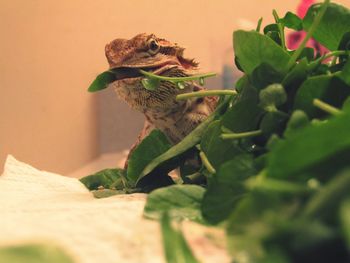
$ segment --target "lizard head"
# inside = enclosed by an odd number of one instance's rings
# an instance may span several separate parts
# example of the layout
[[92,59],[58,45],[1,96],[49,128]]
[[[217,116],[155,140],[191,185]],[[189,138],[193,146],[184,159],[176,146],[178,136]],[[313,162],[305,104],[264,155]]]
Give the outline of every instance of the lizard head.
[[177,65],[190,70],[197,67],[199,65],[193,60],[184,58],[183,55],[185,49],[179,46],[175,43],[172,43],[164,39],[159,38],[152,34],[141,33],[129,40],[123,39],[116,39],[105,46],[105,53],[111,69],[125,68],[144,69],[155,69],[167,65]]
[[153,34],[147,34],[143,33],[137,35],[129,40],[125,39],[116,39],[107,44],[105,48],[105,53],[111,70],[115,73],[116,79],[111,85],[114,86],[118,96],[129,104],[133,108],[143,112],[154,110],[167,110],[172,108],[178,107],[179,103],[175,99],[176,95],[182,92],[191,92],[191,87],[181,91],[173,84],[169,83],[164,83],[155,91],[146,90],[142,85],[141,81],[144,77],[139,70],[141,69],[152,72],[158,75],[175,76],[184,76],[193,74],[197,69],[198,64],[191,59],[188,59],[183,56],[184,48],[168,41],[157,37]]

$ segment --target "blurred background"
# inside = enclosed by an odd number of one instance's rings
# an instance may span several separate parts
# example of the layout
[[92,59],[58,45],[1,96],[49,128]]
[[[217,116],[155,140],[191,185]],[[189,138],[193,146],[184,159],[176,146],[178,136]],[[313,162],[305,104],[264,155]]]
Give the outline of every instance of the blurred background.
[[[108,65],[104,55],[104,45],[116,38],[130,38],[141,32],[153,33],[160,37],[173,41],[186,48],[187,57],[194,58],[199,61],[203,72],[212,71],[219,73],[216,78],[208,82],[209,88],[220,88],[232,86],[239,74],[234,67],[232,49],[232,32],[237,29],[255,29],[258,19],[264,16],[264,25],[272,22],[272,9],[276,9],[281,17],[289,10],[295,10],[300,0],[257,0],[245,1],[219,0],[215,1],[207,0],[124,0],[64,0],[60,1],[44,0],[0,0],[0,92],[0,167],[2,166],[8,153],[21,160],[41,169],[69,175],[83,175],[85,167],[102,156],[108,156],[108,166],[117,158],[118,154],[132,145],[143,125],[143,115],[132,110],[123,102],[118,100],[112,89],[94,93],[88,93],[87,88],[97,75],[107,69]],[[350,0],[337,0],[341,4],[350,5]],[[114,166],[118,165],[117,159]]]

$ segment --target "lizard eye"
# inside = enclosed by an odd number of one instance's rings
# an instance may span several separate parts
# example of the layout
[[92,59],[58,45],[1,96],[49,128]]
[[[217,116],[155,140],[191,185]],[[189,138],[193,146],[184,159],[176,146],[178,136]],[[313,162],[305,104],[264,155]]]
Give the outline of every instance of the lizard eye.
[[157,53],[159,51],[160,47],[157,41],[153,39],[151,39],[148,44],[149,49],[148,52],[153,55]]

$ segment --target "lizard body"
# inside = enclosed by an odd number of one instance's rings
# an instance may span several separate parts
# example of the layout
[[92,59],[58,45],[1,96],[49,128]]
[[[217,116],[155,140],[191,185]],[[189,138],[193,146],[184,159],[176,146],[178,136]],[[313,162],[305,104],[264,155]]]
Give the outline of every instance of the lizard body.
[[209,115],[214,110],[217,100],[215,97],[209,97],[177,101],[176,96],[182,93],[197,91],[204,89],[192,81],[186,82],[185,88],[181,90],[174,83],[167,81],[160,81],[159,87],[155,90],[148,90],[143,87],[141,80],[145,77],[138,71],[142,69],[158,75],[173,77],[179,77],[190,76],[194,74],[198,71],[198,64],[192,60],[183,57],[183,48],[164,39],[158,38],[152,34],[140,34],[129,40],[123,39],[116,39],[105,46],[105,53],[110,67],[116,75],[116,80],[110,84],[115,90],[118,96],[133,108],[141,112],[145,115],[146,119],[144,127],[131,151],[136,147],[143,138],[149,134],[152,129],[158,129],[162,131],[174,145],[178,143]]

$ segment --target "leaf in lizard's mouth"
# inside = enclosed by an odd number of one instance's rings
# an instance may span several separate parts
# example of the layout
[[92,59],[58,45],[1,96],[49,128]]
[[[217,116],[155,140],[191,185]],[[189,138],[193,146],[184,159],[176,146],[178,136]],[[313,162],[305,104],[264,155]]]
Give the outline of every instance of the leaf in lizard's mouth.
[[109,70],[111,71],[115,74],[116,80],[120,80],[129,78],[133,78],[142,77],[143,75],[144,74],[140,73],[140,69],[146,70],[149,71],[153,69],[151,68],[146,68],[148,69],[142,68],[136,68],[120,67],[122,68],[117,68]]
[[116,81],[119,80],[131,78],[144,77],[144,75],[139,71],[142,70],[150,72],[158,71],[162,68],[169,65],[171,65],[174,63],[164,63],[162,64],[153,66],[145,67],[121,67],[115,68],[108,70],[114,73],[116,78]]

